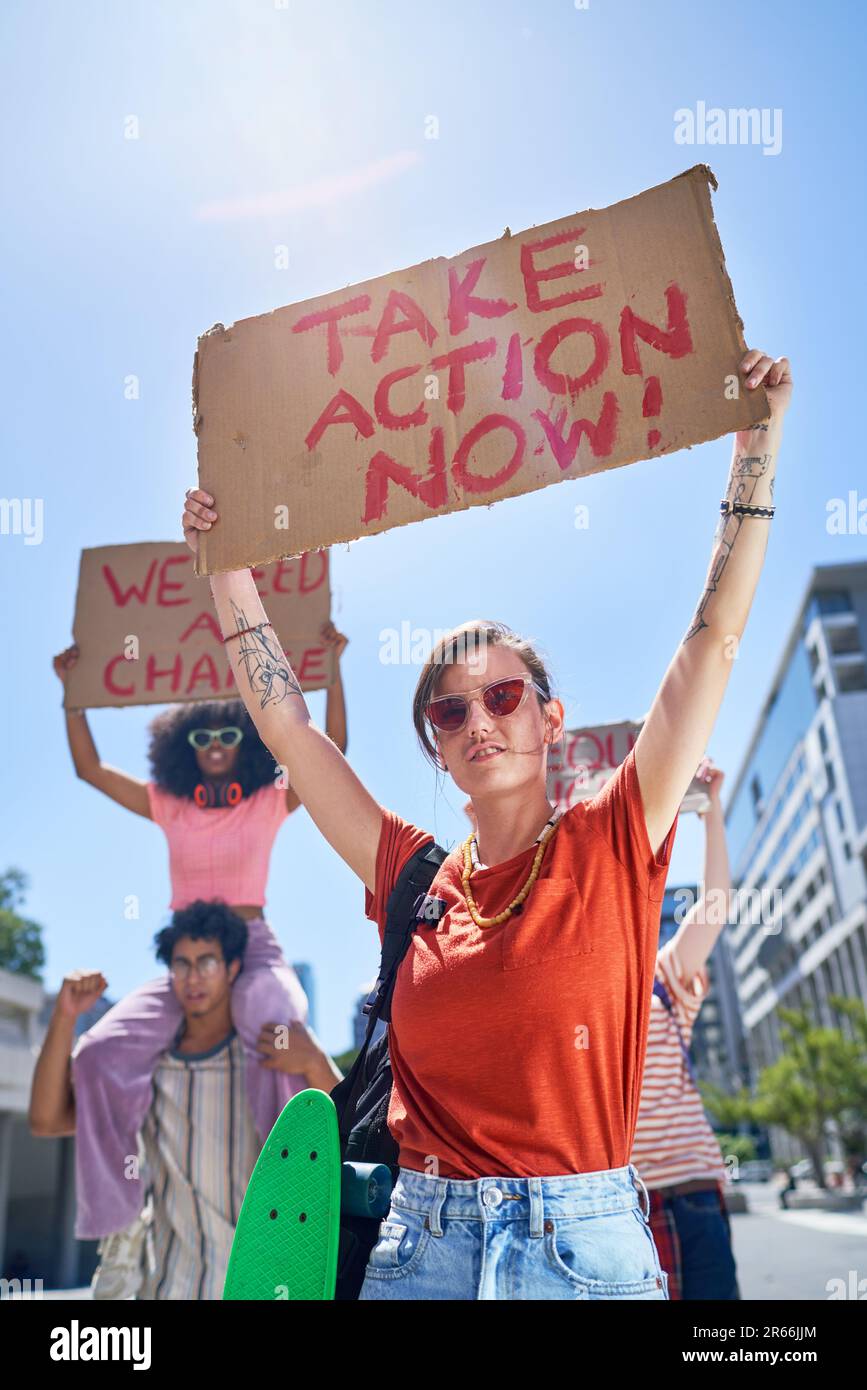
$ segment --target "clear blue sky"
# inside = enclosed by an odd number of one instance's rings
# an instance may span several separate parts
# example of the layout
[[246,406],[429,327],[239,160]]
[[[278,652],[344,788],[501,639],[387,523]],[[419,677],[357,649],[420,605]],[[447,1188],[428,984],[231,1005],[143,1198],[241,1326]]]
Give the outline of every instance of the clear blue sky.
[[[867,540],[826,534],[826,500],[862,485],[864,15],[850,3],[737,6],[681,0],[524,4],[441,0],[436,4],[183,0],[25,4],[3,5],[1,106],[5,133],[3,496],[44,498],[43,544],[1,535],[4,763],[2,865],[20,865],[32,878],[27,910],[47,931],[49,986],[75,965],[103,968],[114,997],[153,973],[150,938],[165,919],[169,880],[162,833],[75,781],[67,752],[51,655],[68,644],[81,547],[177,537],[180,497],[196,475],[189,381],[197,335],[219,319],[226,323],[528,226],[629,196],[701,161],[717,174],[716,216],[749,343],[792,358],[797,389],[786,427],[768,562],[710,751],[733,780],[811,564],[865,557]],[[352,764],[382,802],[449,842],[465,832],[459,792],[439,786],[415,749],[409,711],[416,669],[380,664],[381,629],[447,626],[475,615],[494,616],[538,639],[549,655],[571,723],[632,716],[646,710],[700,593],[731,452],[727,439],[685,452],[340,548],[333,556],[334,619],[352,638],[345,659]],[[333,1051],[348,1046],[351,1003],[378,958],[359,886],[300,811],[281,832],[272,863],[269,912],[289,956],[314,965],[320,1033]],[[698,104],[782,110],[782,153],[764,156],[760,145],[678,146],[673,113]],[[103,759],[144,777],[147,709],[95,712],[90,718]],[[700,874],[701,835],[695,818],[683,818],[670,883]],[[124,897],[140,895],[141,921],[124,920]],[[574,529],[576,502],[590,505],[590,529]],[[141,399],[124,400],[124,377],[139,375]],[[289,269],[275,269],[274,246],[289,246]],[[140,139],[123,139],[128,116],[139,118]],[[439,140],[424,139],[427,116],[439,118]],[[237,201],[273,199],[243,217]]]

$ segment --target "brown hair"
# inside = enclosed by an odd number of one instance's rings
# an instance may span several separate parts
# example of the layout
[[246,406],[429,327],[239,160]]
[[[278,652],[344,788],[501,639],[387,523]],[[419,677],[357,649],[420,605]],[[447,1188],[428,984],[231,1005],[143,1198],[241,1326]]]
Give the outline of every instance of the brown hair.
[[436,748],[432,741],[425,711],[433,696],[444,665],[472,659],[489,646],[501,646],[515,652],[527,668],[535,681],[545,693],[544,697],[534,692],[541,708],[552,697],[552,683],[546,664],[530,641],[515,633],[503,623],[476,619],[460,625],[436,642],[420,674],[413,700],[413,722],[422,751],[427,760],[438,767]]

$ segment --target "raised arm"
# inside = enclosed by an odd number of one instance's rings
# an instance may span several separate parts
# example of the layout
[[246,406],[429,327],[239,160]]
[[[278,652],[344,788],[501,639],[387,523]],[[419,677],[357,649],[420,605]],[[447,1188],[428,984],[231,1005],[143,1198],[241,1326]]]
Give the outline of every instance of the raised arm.
[[[130,775],[101,762],[84,710],[65,710],[65,721],[68,742],[77,776],[99,790],[124,807],[145,818],[151,819],[146,783]],[[53,659],[53,668],[64,686],[68,674],[79,658],[79,648],[74,644]]]
[[721,932],[728,919],[731,883],[730,868],[720,794],[724,774],[710,763],[699,770],[699,777],[706,781],[711,805],[703,817],[705,830],[705,853],[703,881],[697,902],[690,908],[668,946],[676,960],[681,980],[690,981],[706,963]]
[[101,972],[76,971],[65,978],[57,997],[43,1044],[34,1070],[28,1118],[32,1135],[39,1137],[59,1137],[74,1134],[76,1126],[75,1100],[71,1077],[71,1058],[77,1018],[92,1007],[108,985]]
[[[764,560],[770,521],[762,516],[730,514],[719,518],[708,576],[691,624],[663,679],[635,746],[635,758],[650,843],[655,854],[661,845],[706,748],[713,729],[749,613]],[[740,365],[750,391],[764,382],[771,407],[770,420],[735,435],[732,462],[725,498],[731,504],[772,508],[777,457],[781,441],[783,417],[791,396],[792,384],[788,358],[773,360],[757,350],[750,350]]]
[[[375,891],[375,867],[383,810],[369,793],[333,741],[312,722],[301,688],[270,623],[249,570],[213,575],[210,585],[231,662],[237,687],[264,743],[287,773],[289,783],[326,839],[371,891]],[[197,489],[187,492],[182,526],[189,546],[195,551],[198,532],[209,528],[217,518],[211,495]]]
[[348,644],[348,638],[337,630],[333,623],[329,622],[324,628],[324,638],[334,651],[336,673],[334,681],[328,688],[326,700],[326,726],[325,731],[343,754],[347,751],[347,721],[345,697],[340,662],[343,652]]

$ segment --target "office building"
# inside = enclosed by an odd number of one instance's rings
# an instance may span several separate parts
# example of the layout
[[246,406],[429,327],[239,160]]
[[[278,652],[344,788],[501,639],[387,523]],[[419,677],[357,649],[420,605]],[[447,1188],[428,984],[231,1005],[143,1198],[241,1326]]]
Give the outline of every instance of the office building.
[[867,590],[867,562],[818,566],[811,574],[732,793],[726,817],[734,881],[739,890],[737,922],[725,930],[734,966],[750,1078],[781,1056],[779,1007],[809,1010],[820,1025],[850,1029],[831,1001],[833,995],[867,998]]

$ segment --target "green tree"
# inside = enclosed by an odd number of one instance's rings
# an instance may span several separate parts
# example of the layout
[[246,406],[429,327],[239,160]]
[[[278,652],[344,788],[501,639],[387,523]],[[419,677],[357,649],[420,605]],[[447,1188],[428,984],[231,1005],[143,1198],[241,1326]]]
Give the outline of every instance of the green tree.
[[861,1000],[832,997],[831,1005],[850,1020],[853,1038],[846,1038],[840,1029],[819,1027],[807,1013],[780,1008],[780,1037],[784,1052],[778,1061],[760,1071],[753,1096],[743,1089],[733,1097],[712,1086],[701,1087],[706,1108],[719,1126],[729,1131],[745,1121],[762,1127],[777,1126],[798,1139],[810,1161],[819,1187],[825,1188],[824,1161],[832,1123],[836,1128],[847,1156],[857,1158],[867,1152],[867,1010]]
[[846,1157],[854,1167],[860,1167],[867,1157],[867,1006],[862,999],[831,996],[830,1002],[836,1011],[848,1019],[853,1037],[856,1060],[841,1078],[841,1098],[844,1108],[838,1120],[840,1140]]
[[41,982],[41,972],[45,962],[45,952],[40,925],[20,915],[18,908],[22,905],[28,885],[27,878],[20,869],[10,868],[0,876],[0,968]]
[[740,1124],[753,1122],[753,1099],[748,1090],[742,1089],[734,1094],[727,1093],[711,1083],[700,1083],[700,1090],[705,1108],[718,1129],[735,1132]]
[[754,1118],[759,1124],[780,1126],[799,1139],[813,1168],[815,1179],[821,1188],[826,1187],[823,1164],[831,1123],[844,1124],[859,1070],[859,1043],[845,1038],[839,1029],[819,1027],[807,1013],[781,1008],[779,1014],[782,1025],[780,1035],[785,1054],[759,1074],[753,1109]]
[[728,1133],[718,1133],[717,1137],[726,1167],[730,1167],[730,1162],[733,1158],[738,1166],[756,1158],[756,1148],[754,1140],[748,1135]]

